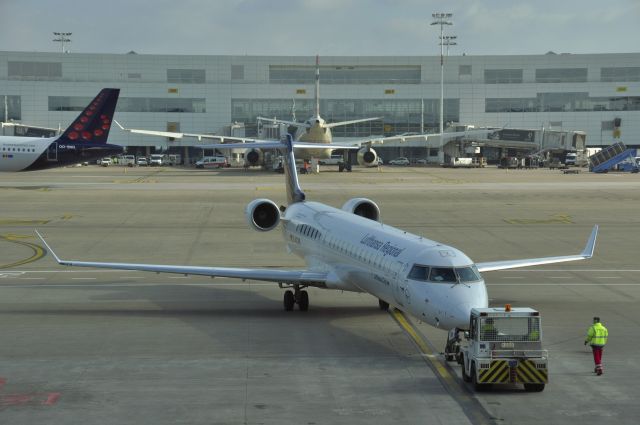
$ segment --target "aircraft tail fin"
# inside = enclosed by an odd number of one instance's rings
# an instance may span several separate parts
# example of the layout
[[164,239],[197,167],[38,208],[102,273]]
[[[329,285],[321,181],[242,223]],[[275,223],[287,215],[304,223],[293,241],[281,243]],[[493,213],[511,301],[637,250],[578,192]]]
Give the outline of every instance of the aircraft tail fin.
[[320,75],[319,64],[319,55],[316,55],[316,61],[315,84],[315,117],[319,117],[320,115],[320,96],[319,92],[320,88],[320,82],[319,77],[320,79],[319,73]]
[[119,95],[120,89],[110,88],[105,88],[94,98],[59,138],[60,141],[75,143],[98,144],[106,144],[113,119],[115,109]]
[[299,184],[298,176],[296,168],[296,164],[293,149],[294,144],[292,135],[287,133],[285,143],[285,151],[283,152],[284,160],[284,166],[285,180],[287,195],[287,203],[290,205],[294,203],[304,201],[306,197]]
[[[299,183],[294,153],[294,149],[335,149],[336,145],[330,144],[296,142],[291,134],[287,134],[285,139],[281,140],[256,140],[252,142],[224,144],[223,143],[202,145],[208,149],[236,149],[240,148],[249,149],[277,149],[283,157],[285,178],[285,182],[287,193],[287,204],[291,204],[304,201],[306,197]],[[358,146],[343,146],[337,145],[341,149],[358,149]]]

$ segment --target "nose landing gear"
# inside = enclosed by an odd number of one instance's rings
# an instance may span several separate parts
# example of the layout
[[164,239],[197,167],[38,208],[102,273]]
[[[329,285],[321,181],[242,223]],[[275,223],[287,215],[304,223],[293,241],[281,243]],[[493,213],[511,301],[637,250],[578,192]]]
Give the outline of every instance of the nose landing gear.
[[456,328],[449,331],[444,353],[446,361],[450,361],[457,360],[460,364],[460,346],[461,342],[460,333],[462,330]]

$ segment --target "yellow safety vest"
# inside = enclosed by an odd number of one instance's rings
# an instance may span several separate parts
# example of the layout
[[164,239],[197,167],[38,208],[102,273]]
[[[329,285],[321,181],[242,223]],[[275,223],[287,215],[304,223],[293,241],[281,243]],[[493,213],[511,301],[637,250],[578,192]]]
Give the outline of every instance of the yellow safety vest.
[[602,346],[606,345],[608,337],[608,330],[600,323],[594,323],[589,329],[587,333],[586,342],[590,343],[590,345],[595,346]]

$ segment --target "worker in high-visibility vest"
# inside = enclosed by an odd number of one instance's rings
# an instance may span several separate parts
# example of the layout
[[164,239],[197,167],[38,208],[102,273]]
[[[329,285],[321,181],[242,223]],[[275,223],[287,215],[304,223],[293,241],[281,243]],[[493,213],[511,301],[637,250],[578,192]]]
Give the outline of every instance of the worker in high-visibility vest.
[[608,330],[600,321],[600,317],[593,317],[593,325],[588,330],[584,345],[591,344],[595,366],[594,372],[598,375],[602,375],[603,371],[602,364],[602,357],[603,349],[607,342],[608,336]]
[[481,327],[481,339],[485,341],[496,341],[498,334],[498,332],[494,324],[493,318],[486,318],[483,323]]

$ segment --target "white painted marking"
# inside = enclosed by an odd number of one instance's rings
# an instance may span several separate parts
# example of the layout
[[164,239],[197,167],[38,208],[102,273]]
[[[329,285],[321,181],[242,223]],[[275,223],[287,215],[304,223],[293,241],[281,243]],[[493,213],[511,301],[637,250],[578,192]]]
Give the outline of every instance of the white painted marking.
[[570,279],[573,277],[569,276],[551,276],[548,278],[553,279]]
[[503,277],[500,277],[500,279],[524,279],[524,277],[518,276],[507,276]]
[[20,278],[20,280],[44,280],[47,278],[39,277],[23,277],[25,278]]
[[531,269],[527,270],[525,269],[521,269],[516,272],[522,273],[526,272],[526,273],[549,272],[640,272],[640,269],[536,269]]
[[599,277],[596,277],[596,279],[619,279],[622,277],[608,276],[603,276]]
[[147,277],[141,276],[121,276],[123,277],[119,277],[119,279],[144,279]]
[[75,277],[70,279],[74,280],[95,280],[98,278],[92,277]]
[[15,278],[25,273],[21,272],[15,272],[11,271],[13,272],[0,272],[0,279],[9,278]]
[[487,284],[487,286],[507,286],[511,285],[516,286],[556,286],[560,287],[565,286],[640,286],[640,283],[519,283],[515,284],[501,283],[495,283],[491,284]]
[[[22,284],[18,285],[14,284],[0,284],[0,289],[7,288],[27,288],[31,287],[44,288],[84,288],[82,287],[90,288],[103,287],[107,288],[112,287],[144,287],[167,286],[174,286],[177,284],[164,282],[164,283],[158,282],[160,283],[107,283],[96,285],[84,285],[80,283],[74,284],[35,284],[31,285],[27,284]],[[179,285],[181,286],[208,287],[214,288],[225,286],[245,287],[258,286],[272,286],[277,289],[277,285],[271,282],[262,282],[256,283],[240,282],[238,283],[187,283]]]
[[121,270],[73,270],[57,269],[55,270],[32,270],[14,271],[14,273],[110,273],[117,272],[121,273]]

